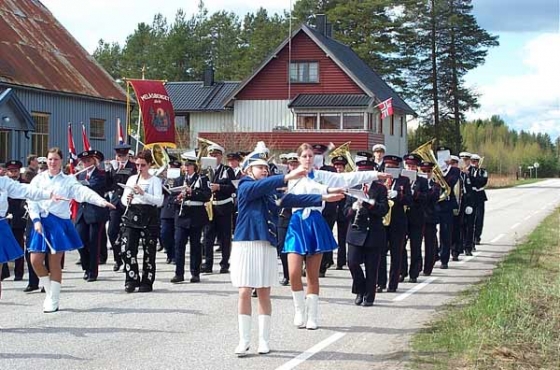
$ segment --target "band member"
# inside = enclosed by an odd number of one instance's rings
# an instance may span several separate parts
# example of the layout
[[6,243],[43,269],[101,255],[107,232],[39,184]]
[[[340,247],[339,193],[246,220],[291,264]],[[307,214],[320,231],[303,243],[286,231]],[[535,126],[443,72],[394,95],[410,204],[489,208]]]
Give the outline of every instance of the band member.
[[[295,310],[294,323],[297,327],[304,326],[308,329],[316,329],[318,325],[319,271],[323,252],[331,252],[338,247],[332,233],[320,212],[322,207],[308,207],[306,208],[294,208],[287,235],[284,250],[288,254],[288,264],[290,272],[290,279]],[[296,181],[291,181],[288,187],[289,191],[294,194],[317,194],[338,193],[349,187],[387,177],[387,175],[371,171],[338,174],[332,172],[313,169],[314,156],[313,147],[306,143],[300,146],[297,151],[301,167],[308,171],[308,176]],[[301,278],[303,259],[306,258],[307,280],[307,298],[306,300]]]
[[[235,152],[227,154],[228,164],[234,172],[235,176],[235,180],[239,180],[243,176],[243,172],[239,162],[243,159],[240,152]],[[234,211],[232,214],[232,232],[234,235],[235,229],[236,221],[238,213],[237,201],[234,197]]]
[[383,160],[383,156],[384,157],[386,152],[386,148],[385,145],[381,144],[375,144],[372,148],[373,156],[373,160],[375,164],[375,168],[374,169],[378,171],[383,172],[385,167]]
[[457,203],[453,210],[453,221],[451,245],[451,255],[453,261],[459,261],[459,255],[464,253],[462,231],[462,225],[463,215],[461,212],[461,207],[463,195],[464,174],[459,166],[460,158],[454,155],[450,155],[448,162],[449,166],[458,168],[460,170],[459,174],[459,178],[456,183],[453,191],[456,197]]
[[475,198],[476,194],[473,188],[474,169],[470,163],[471,154],[464,152],[460,154],[466,165],[461,170],[460,176],[461,190],[461,194],[459,207],[460,229],[461,251],[464,251],[466,256],[471,256],[474,248],[474,237],[475,215],[474,216]]
[[423,272],[425,276],[430,276],[433,270],[434,265],[436,261],[437,249],[437,236],[438,210],[439,208],[438,203],[441,192],[441,186],[433,179],[433,170],[435,163],[424,161],[420,165],[420,171],[426,176],[428,183],[428,191],[425,212],[424,241],[425,248]]
[[282,164],[287,165],[288,163],[288,154],[284,154],[284,153],[279,155],[279,159],[281,163]]
[[[234,286],[239,288],[238,314],[239,332],[239,343],[234,352],[239,356],[246,355],[250,345],[251,333],[251,289],[257,288],[259,304],[259,343],[257,351],[261,354],[269,353],[270,324],[271,306],[270,294],[271,286],[277,284],[277,255],[274,247],[277,243],[276,236],[276,226],[278,211],[278,207],[273,196],[277,188],[285,186],[286,182],[306,176],[307,170],[303,168],[297,169],[286,175],[268,176],[269,163],[260,152],[253,152],[244,160],[244,170],[248,174],[241,179],[239,186],[239,207],[240,211],[232,251],[231,281]],[[328,201],[340,199],[340,195],[295,195],[287,193],[281,198],[281,206],[289,207],[300,206],[320,206],[322,200]]]
[[[374,180],[371,184],[363,184],[362,189],[366,197],[370,200],[369,204],[347,196],[345,208],[346,214],[351,226],[347,229],[348,252],[348,264],[353,280],[352,291],[356,296],[354,303],[357,305],[372,306],[375,298],[379,264],[381,255],[386,249],[386,233],[382,218],[387,214],[389,207],[386,187]],[[373,161],[364,160],[356,162],[359,171],[373,170],[375,166]],[[364,262],[365,274],[361,267]]]
[[202,249],[201,240],[202,228],[209,223],[208,215],[204,204],[211,199],[211,190],[209,186],[209,179],[205,176],[198,173],[198,166],[194,157],[182,156],[186,161],[185,165],[186,173],[178,179],[177,183],[186,187],[175,199],[181,206],[176,207],[175,228],[175,258],[176,262],[175,275],[171,280],[172,283],[178,283],[184,281],[185,259],[185,252],[186,244],[189,243],[190,247],[190,263],[191,283],[196,283],[200,282],[200,274],[202,258]]
[[[281,285],[286,286],[289,284],[289,275],[287,254],[283,252],[285,240],[288,228],[292,214],[292,208],[282,207],[284,208],[280,208],[280,212],[277,226],[278,232],[278,239],[277,252],[280,257],[282,266],[283,277],[280,283]],[[299,166],[299,162],[297,153],[288,153],[287,156],[288,173],[294,170]]]
[[[341,201],[335,203],[336,207],[337,242],[338,246],[337,257],[337,270],[342,270],[347,263],[347,258],[346,237],[349,225],[349,221],[347,215],[346,204],[347,200],[345,196]],[[337,173],[341,173],[345,172],[345,168],[349,161],[343,156],[338,156],[333,158],[331,162],[335,168]]]
[[[30,236],[29,249],[33,268],[39,277],[40,283],[46,290],[46,298],[43,305],[43,312],[47,313],[58,311],[62,277],[62,259],[65,252],[81,248],[83,244],[70,218],[71,216],[69,199],[74,199],[81,203],[87,202],[102,207],[114,208],[115,207],[94,191],[80,184],[73,175],[67,176],[62,173],[62,151],[57,147],[49,149],[47,158],[48,170],[32,178],[31,185],[54,192],[67,199],[58,202],[46,201],[29,201],[29,215],[35,227]],[[45,254],[48,254],[49,264],[49,270],[44,266]]]
[[[450,257],[452,240],[453,218],[454,210],[459,208],[456,195],[454,191],[455,186],[460,176],[460,169],[447,164],[446,168],[443,171],[444,179],[448,185],[451,191],[447,198],[439,202],[439,218],[440,224],[439,235],[440,257],[440,269],[447,269]],[[445,151],[445,148],[441,147],[437,151]]]
[[[387,285],[387,273],[386,252],[390,250],[390,268],[387,292],[396,292],[398,285],[401,272],[403,251],[408,224],[408,220],[404,209],[412,204],[412,198],[410,182],[408,178],[404,176],[400,177],[386,181],[385,185],[388,191],[388,197],[393,203],[391,210],[391,218],[389,226],[387,228],[387,249],[382,253],[379,270],[378,279],[378,292],[383,291]],[[398,169],[402,161],[402,158],[394,155],[386,155],[383,159],[385,165],[385,169],[392,168]]]
[[109,218],[108,235],[110,243],[112,247],[114,262],[113,271],[118,271],[123,264],[120,254],[121,248],[119,234],[121,227],[122,218],[125,208],[121,202],[124,189],[117,184],[126,184],[130,176],[137,173],[135,164],[129,160],[129,151],[131,146],[127,144],[120,144],[115,147],[115,160],[110,161],[106,167],[106,172],[107,186],[110,191],[110,201],[116,208],[110,211]]
[[[409,282],[416,283],[419,275],[422,270],[423,261],[422,260],[422,242],[425,223],[425,209],[427,201],[428,187],[428,183],[427,179],[417,176],[415,180],[411,182],[411,186],[412,202],[406,213],[408,220],[408,237],[410,244],[410,249],[411,257],[410,259]],[[408,170],[417,172],[422,159],[419,155],[413,153],[404,156],[405,168]],[[403,248],[403,268],[401,274],[402,277],[407,274],[407,255],[406,248]]]
[[[84,247],[79,250],[81,265],[84,272],[83,279],[89,282],[97,281],[100,256],[100,248],[102,239],[102,235],[105,231],[104,225],[109,217],[108,209],[87,203],[81,203],[76,214],[75,225]],[[77,180],[87,187],[91,189],[102,197],[106,191],[107,180],[105,176],[105,172],[98,169],[99,162],[103,162],[104,156],[102,153],[96,150],[89,150],[78,154],[78,158],[82,163],[86,171],[77,175]]]
[[[21,199],[8,198],[9,207],[7,212],[13,216],[8,222],[12,230],[14,237],[19,244],[22,250],[24,250],[24,240],[25,230],[27,222],[25,204],[25,200]],[[22,162],[15,160],[11,160],[6,163],[7,177],[17,182],[24,182],[21,178],[20,171],[23,166]],[[14,261],[14,281],[20,281],[23,279],[24,271],[24,258],[20,257]],[[10,276],[8,264],[5,264],[2,269],[2,280]]]
[[[135,164],[139,173],[128,178],[121,202],[126,208],[123,214],[123,229],[121,233],[121,253],[125,268],[125,292],[130,293],[135,291],[138,286],[138,292],[152,292],[156,271],[156,246],[159,235],[159,213],[158,209],[163,203],[162,185],[159,178],[151,175],[148,170],[153,163],[153,158],[150,150],[144,150],[138,154]],[[140,280],[137,259],[139,240],[142,236],[143,240],[143,274]]]
[[[160,242],[161,248],[165,249],[167,255],[166,262],[168,264],[175,262],[175,235],[176,229],[175,225],[176,207],[176,194],[171,194],[167,191],[162,192],[164,196],[163,205],[160,214],[161,227],[160,230]],[[181,184],[179,178],[173,179],[168,176],[163,185],[164,190]],[[181,162],[174,158],[172,160],[170,155],[169,169],[181,169]]]
[[485,168],[479,168],[481,157],[477,154],[473,154],[471,158],[471,164],[474,169],[473,182],[473,189],[475,192],[475,208],[474,212],[475,216],[474,236],[476,245],[480,244],[481,240],[481,236],[483,229],[485,209],[485,203],[488,199],[485,191],[485,187],[488,181],[488,174]]
[[229,273],[229,261],[231,249],[232,227],[232,216],[234,209],[234,202],[233,195],[236,189],[232,182],[235,178],[234,172],[229,166],[222,164],[224,148],[218,145],[210,145],[208,148],[208,154],[217,159],[217,166],[211,179],[210,187],[212,191],[212,219],[206,230],[205,241],[205,263],[201,270],[204,273],[212,273],[213,261],[213,245],[217,235],[219,242],[222,255],[220,273]]

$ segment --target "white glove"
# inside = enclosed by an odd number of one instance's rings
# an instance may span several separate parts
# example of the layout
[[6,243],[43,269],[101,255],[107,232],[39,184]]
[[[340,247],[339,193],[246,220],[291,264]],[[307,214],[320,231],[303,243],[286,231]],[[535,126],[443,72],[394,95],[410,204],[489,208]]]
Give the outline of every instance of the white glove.
[[388,193],[388,197],[389,199],[393,199],[397,197],[398,193],[397,190],[390,190]]
[[363,203],[359,200],[355,201],[352,205],[352,209],[356,211],[357,211],[361,208],[362,204]]
[[470,206],[467,206],[465,209],[465,214],[469,215],[472,214],[473,210],[474,209]]

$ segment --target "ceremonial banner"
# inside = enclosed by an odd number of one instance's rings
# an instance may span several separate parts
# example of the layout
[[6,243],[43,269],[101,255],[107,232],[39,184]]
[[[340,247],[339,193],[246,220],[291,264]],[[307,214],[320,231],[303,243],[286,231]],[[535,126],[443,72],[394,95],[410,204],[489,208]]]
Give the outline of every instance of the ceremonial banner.
[[381,112],[381,118],[382,120],[387,117],[391,115],[393,115],[392,98],[390,98],[386,100],[377,105]]
[[139,107],[144,129],[144,144],[148,147],[156,143],[166,147],[176,148],[175,140],[174,113],[172,104],[162,81],[150,80],[128,80],[135,92]]

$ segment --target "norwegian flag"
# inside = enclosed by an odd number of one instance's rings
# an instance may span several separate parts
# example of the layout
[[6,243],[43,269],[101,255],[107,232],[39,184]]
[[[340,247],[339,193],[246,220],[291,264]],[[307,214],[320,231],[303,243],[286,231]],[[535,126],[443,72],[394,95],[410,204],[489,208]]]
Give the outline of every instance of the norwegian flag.
[[392,97],[375,106],[380,109],[381,113],[381,118],[382,120],[387,117],[393,115]]
[[87,137],[85,125],[82,122],[82,135],[84,150],[92,150],[92,148]]
[[121,121],[119,117],[117,120],[118,144],[120,145],[124,144],[124,137],[122,129]]
[[[72,132],[71,123],[68,123],[68,142],[69,154],[70,174],[75,174],[75,167],[77,163],[77,156]],[[74,221],[78,211],[79,205],[76,201],[72,199],[70,202],[71,217]]]

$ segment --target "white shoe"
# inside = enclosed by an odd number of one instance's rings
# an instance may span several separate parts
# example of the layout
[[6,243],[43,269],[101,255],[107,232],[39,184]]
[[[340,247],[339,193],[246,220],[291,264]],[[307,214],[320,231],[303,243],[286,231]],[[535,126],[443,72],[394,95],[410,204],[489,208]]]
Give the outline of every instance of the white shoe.
[[61,287],[61,283],[54,281],[51,280],[50,285],[51,290],[50,294],[50,298],[49,301],[45,300],[44,309],[44,313],[52,313],[58,311],[59,307],[59,300]]
[[306,328],[310,330],[314,330],[318,328],[318,295],[314,294],[308,294],[306,298],[307,319]]
[[259,335],[258,354],[266,354],[270,352],[269,343],[270,336],[270,332],[271,316],[269,315],[258,315],[259,327]]
[[305,326],[305,294],[303,290],[301,291],[292,291],[293,300],[295,312],[294,319],[294,325],[300,327]]
[[235,354],[236,354],[240,357],[246,356],[250,346],[251,332],[251,322],[252,318],[251,315],[238,315],[239,335],[239,343],[235,350]]

